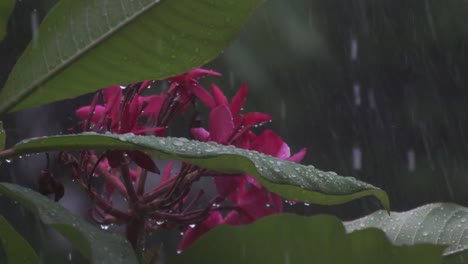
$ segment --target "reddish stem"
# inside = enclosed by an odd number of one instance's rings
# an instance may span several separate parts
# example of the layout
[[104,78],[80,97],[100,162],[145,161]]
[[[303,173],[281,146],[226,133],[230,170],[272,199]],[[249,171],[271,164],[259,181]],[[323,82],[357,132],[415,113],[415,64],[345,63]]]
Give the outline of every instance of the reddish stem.
[[[112,186],[120,193],[125,197],[129,197],[125,187],[119,179],[107,171],[102,164],[99,164],[96,169],[95,173],[102,177],[106,182]],[[92,166],[98,161],[97,157],[93,154],[90,159],[92,161],[91,166]]]
[[130,207],[134,207],[135,205],[138,201],[139,200],[137,194],[133,185],[129,171],[129,166],[127,160],[120,165],[121,173],[122,178],[126,189],[128,194]]

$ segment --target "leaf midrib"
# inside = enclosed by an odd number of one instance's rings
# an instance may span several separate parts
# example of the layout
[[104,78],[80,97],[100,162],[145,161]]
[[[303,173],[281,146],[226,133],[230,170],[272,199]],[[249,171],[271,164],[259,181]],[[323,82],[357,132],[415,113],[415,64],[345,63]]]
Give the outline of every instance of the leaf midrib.
[[82,49],[78,49],[78,52],[67,59],[62,62],[64,63],[59,63],[57,67],[48,72],[44,77],[34,82],[26,88],[20,91],[2,106],[0,106],[0,115],[11,110],[16,104],[40,87],[44,83],[51,79],[58,73],[66,69],[70,65],[81,57],[86,55],[89,51],[98,46],[113,35],[121,30],[133,22],[135,22],[135,19],[142,15],[148,11],[161,2],[161,0],[155,0],[142,8],[137,12],[123,20],[123,22],[112,28],[106,33],[97,38],[88,45]]

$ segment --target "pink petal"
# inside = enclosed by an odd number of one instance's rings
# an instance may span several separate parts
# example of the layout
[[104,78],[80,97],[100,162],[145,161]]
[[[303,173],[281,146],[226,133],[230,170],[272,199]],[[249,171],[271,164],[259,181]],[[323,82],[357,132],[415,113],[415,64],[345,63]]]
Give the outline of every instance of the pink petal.
[[[104,116],[105,112],[105,107],[100,105],[96,105],[94,109],[94,113],[91,117],[91,120],[90,120],[92,124],[96,124],[100,122]],[[85,106],[76,110],[75,112],[78,117],[84,120],[88,119],[91,113],[92,107],[90,106]]]
[[248,222],[248,218],[247,220],[244,215],[239,214],[239,212],[235,210],[232,210],[224,219],[223,223],[234,226],[236,225],[240,225],[246,222]]
[[196,139],[203,142],[208,141],[210,134],[208,131],[203,128],[192,128],[191,131],[192,134],[195,138]]
[[208,107],[210,108],[214,108],[216,105],[214,99],[209,92],[208,92],[202,87],[197,83],[193,83],[188,85],[189,90],[203,103]]
[[138,178],[140,174],[141,176],[141,167],[139,170],[140,172],[139,172],[135,170],[129,169],[129,173],[132,181],[135,182]]
[[119,120],[120,109],[120,105],[122,97],[122,89],[118,86],[111,86],[111,87],[103,89],[103,93],[107,114],[112,120],[111,126],[114,128],[117,127]]
[[124,106],[121,123],[120,122],[121,127],[119,131],[119,133],[126,133],[132,131],[136,126],[140,111],[140,107],[137,96],[136,98],[135,96],[130,102]]
[[290,150],[289,146],[285,143],[283,141],[283,143],[280,147],[278,151],[275,155],[275,157],[282,159],[286,159],[290,157]]
[[176,91],[179,85],[178,83],[173,83],[175,82],[171,83],[168,89],[168,94],[173,93]]
[[152,127],[154,128],[136,129],[130,131],[130,132],[136,135],[157,135],[159,136],[161,132],[163,132],[167,129],[163,127]]
[[307,150],[306,152],[306,148],[301,149],[299,152],[298,152],[292,156],[287,159],[287,160],[298,163],[305,157]]
[[261,135],[256,138],[252,144],[251,148],[265,154],[270,155],[274,157],[276,157],[276,156],[284,143],[282,139],[271,130],[264,130]]
[[241,224],[248,224],[256,220],[268,215],[281,212],[283,208],[282,207],[282,200],[280,205],[278,199],[278,198],[273,196],[271,200],[270,196],[275,194],[270,193],[264,188],[259,188],[251,187],[243,197],[239,204],[238,204],[242,209],[240,213],[244,212],[244,214],[248,213],[251,219],[244,222]]
[[262,186],[259,181],[252,177],[248,175],[246,177],[248,182],[250,182],[248,183],[256,187],[257,188],[261,188]]
[[214,180],[219,196],[223,198],[227,198],[228,197],[234,193],[241,192],[244,187],[245,183],[244,177],[242,176],[236,176],[232,175],[234,176],[216,176],[215,175]]
[[247,95],[248,91],[248,88],[246,84],[243,84],[239,90],[237,92],[233,98],[230,105],[230,109],[232,113],[233,117],[237,117],[239,114],[246,100]]
[[267,206],[268,201],[263,190],[253,187],[251,187],[235,204],[239,209],[231,212],[224,218],[224,223],[232,225],[236,225],[249,224],[262,217],[271,214],[275,212]]
[[211,140],[222,144],[227,143],[234,130],[234,125],[231,113],[229,109],[226,105],[220,105],[213,109],[209,115],[210,133]]
[[104,103],[105,101],[106,106],[111,107],[116,107],[115,104],[119,105],[121,100],[122,94],[122,90],[119,85],[114,85],[116,86],[113,86],[103,89]]
[[194,78],[195,79],[204,77],[209,75],[213,76],[218,77],[222,76],[222,74],[218,72],[211,70],[204,69],[200,68],[196,68],[188,72],[187,74],[190,78]]
[[189,80],[193,80],[204,77],[209,75],[217,77],[221,77],[221,73],[216,72],[211,70],[208,70],[200,68],[196,68],[184,74],[168,78],[169,81],[171,82],[184,83],[188,81]]
[[187,229],[178,247],[180,249],[178,250],[183,250],[189,246],[192,243],[204,234],[216,226],[222,223],[223,219],[222,215],[218,211],[214,211],[210,213],[210,215],[203,222],[197,225],[193,228],[191,228]]
[[251,149],[251,143],[256,137],[256,135],[251,131],[247,131],[244,133],[239,137],[238,137],[234,143],[234,146],[245,149]]
[[242,116],[243,118],[244,125],[249,127],[252,126],[259,125],[263,123],[268,122],[272,120],[271,116],[268,115],[263,113],[257,112],[251,112]]
[[217,85],[213,84],[211,84],[211,88],[214,98],[216,105],[228,105],[228,101],[224,94],[223,93]]
[[138,90],[138,94],[140,94],[146,89],[153,83],[153,80],[145,80],[147,81],[143,81],[140,86]]
[[146,103],[146,107],[145,107],[143,112],[142,115],[151,115],[155,117],[155,120],[158,116],[164,99],[164,96],[160,95],[154,95],[150,96],[142,97],[144,102]]

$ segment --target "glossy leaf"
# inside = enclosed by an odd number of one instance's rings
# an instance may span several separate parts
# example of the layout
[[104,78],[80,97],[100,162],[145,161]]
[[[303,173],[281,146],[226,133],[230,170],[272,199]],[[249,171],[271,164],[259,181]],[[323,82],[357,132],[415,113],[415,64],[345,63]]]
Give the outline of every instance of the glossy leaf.
[[238,32],[243,24],[254,9],[262,0],[208,0],[204,1],[184,0],[121,0],[117,1],[101,0],[61,0],[52,10],[41,24],[37,38],[32,41],[14,68],[0,94],[0,114],[77,96],[94,91],[110,85],[131,83],[151,79],[161,79],[179,74],[206,63],[216,56]]
[[406,263],[410,264],[419,263],[441,263],[442,246],[423,244],[410,247],[396,246],[392,245],[381,230],[375,229],[368,229],[347,234],[341,222],[335,217],[323,215],[312,217],[304,217],[286,214],[278,214],[263,218],[250,225],[242,226],[232,226],[222,225],[214,229],[203,236],[181,254],[170,261],[171,264],[186,263],[212,263],[214,259],[224,263],[264,263],[275,264],[292,263],[296,264],[305,263],[346,263],[350,264],[375,263],[401,264]]
[[4,122],[0,121],[0,150],[3,150],[5,146],[6,140],[6,133],[4,129],[3,128],[3,123]]
[[36,263],[40,263],[39,258],[34,250],[30,245],[10,224],[1,214],[0,216],[0,241],[2,245],[7,257],[8,263],[30,263],[32,264]]
[[468,208],[463,207],[455,204],[445,203],[436,203],[423,206],[410,211],[398,213],[394,212],[389,215],[384,211],[379,211],[367,216],[345,224],[347,230],[351,232],[357,230],[370,227],[375,227],[384,231],[387,235],[391,242],[397,245],[411,245],[419,243],[430,243],[442,245],[448,245],[444,252],[444,263],[465,263],[468,259]]
[[122,237],[97,229],[97,228],[73,215],[59,204],[54,202],[46,197],[29,189],[16,185],[8,183],[0,183],[0,193],[18,202],[26,208],[38,215],[43,223],[51,226],[72,242],[82,255],[90,259],[92,263],[107,263],[111,264],[118,263],[137,263],[136,257],[129,243]]
[[306,166],[275,158],[254,151],[250,151],[229,146],[220,145],[212,142],[206,143],[180,138],[167,138],[148,136],[136,136],[132,134],[115,135],[109,134],[84,133],[82,134],[39,138],[22,141],[12,149],[3,154],[0,158],[9,158],[30,153],[58,150],[99,149],[128,149],[143,150],[162,159],[174,159],[193,164],[216,171],[235,174],[246,173],[256,178],[271,191],[279,194],[287,199],[327,205],[344,203],[365,196],[372,195],[379,199],[383,206],[388,210],[389,204],[388,197],[384,191],[369,184],[359,181],[352,177],[342,177],[333,172],[327,172],[321,171],[312,166]]
[[10,16],[13,11],[15,4],[16,0],[4,0],[0,1],[0,41],[3,40],[7,32],[7,27]]

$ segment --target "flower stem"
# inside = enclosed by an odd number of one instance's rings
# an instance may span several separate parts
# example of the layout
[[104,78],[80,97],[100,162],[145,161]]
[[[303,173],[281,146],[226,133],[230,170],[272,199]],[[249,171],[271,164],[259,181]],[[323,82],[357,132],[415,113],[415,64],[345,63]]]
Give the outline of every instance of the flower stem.
[[128,241],[129,241],[136,253],[140,254],[144,245],[142,242],[141,236],[144,236],[144,232],[145,222],[144,218],[137,216],[128,223],[126,229],[126,237]]
[[[99,164],[96,169],[95,173],[102,177],[106,182],[112,186],[120,193],[125,197],[129,197],[128,196],[126,188],[119,179],[107,171],[102,164]],[[91,166],[93,166],[92,162],[93,163],[96,163],[98,159],[95,155],[92,155],[90,159],[92,161]]]
[[142,194],[143,196],[145,184],[148,173],[148,171],[143,169],[140,174],[138,178],[137,189],[137,195],[141,196]]
[[138,197],[132,182],[129,170],[128,162],[126,161],[120,165],[121,173],[122,178],[127,192],[128,194],[130,205],[132,208],[138,201]]

